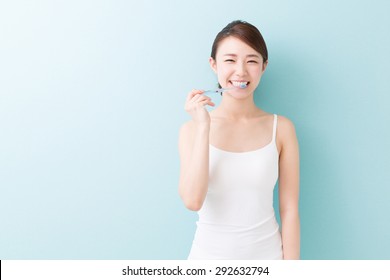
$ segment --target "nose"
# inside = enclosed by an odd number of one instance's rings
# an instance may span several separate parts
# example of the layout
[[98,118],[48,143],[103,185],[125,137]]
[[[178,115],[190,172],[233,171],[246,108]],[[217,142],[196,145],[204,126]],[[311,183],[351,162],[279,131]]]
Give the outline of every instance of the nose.
[[236,64],[235,74],[238,76],[243,76],[247,73],[246,64],[245,62],[241,62]]

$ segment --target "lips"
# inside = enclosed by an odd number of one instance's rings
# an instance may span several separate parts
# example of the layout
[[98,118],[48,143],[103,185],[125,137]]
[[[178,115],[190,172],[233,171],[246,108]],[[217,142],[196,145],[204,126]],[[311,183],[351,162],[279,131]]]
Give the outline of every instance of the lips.
[[251,82],[239,80],[231,80],[229,81],[234,87],[242,89],[246,88],[249,84]]

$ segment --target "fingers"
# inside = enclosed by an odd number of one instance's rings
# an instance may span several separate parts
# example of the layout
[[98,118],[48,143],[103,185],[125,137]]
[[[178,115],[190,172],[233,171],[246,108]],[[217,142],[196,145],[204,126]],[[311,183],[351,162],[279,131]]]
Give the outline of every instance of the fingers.
[[194,96],[190,101],[190,102],[195,103],[200,102],[206,100],[211,100],[211,98],[202,94],[198,94]]
[[202,106],[208,105],[212,106],[216,106],[215,105],[211,100],[206,100],[199,102]]
[[197,95],[193,97],[193,98],[189,103],[196,107],[197,106],[204,107],[206,105],[214,106],[216,105],[212,102],[210,97],[202,95]]
[[[202,90],[193,90],[188,94],[187,98],[186,103],[202,103],[202,105],[205,104],[213,106],[215,106],[215,105],[212,101],[211,103],[211,98],[205,95],[203,95],[204,91]],[[208,101],[209,102],[204,102],[204,101]]]
[[[194,120],[199,119],[203,119],[205,118],[209,120],[210,118],[207,111],[205,107],[207,105],[211,106],[215,106],[215,105],[211,100],[211,98],[203,94],[205,92],[202,90],[192,90],[188,95],[185,104],[184,109],[190,114],[191,114]],[[204,117],[206,112],[208,117]]]
[[197,90],[193,89],[187,96],[187,101],[189,101],[195,96],[199,94],[201,94],[205,91],[201,90]]
[[215,106],[215,105],[211,100],[211,98],[203,94],[205,92],[202,90],[195,90],[195,89],[188,93],[185,104],[184,109],[191,115],[193,120],[197,122],[210,122],[210,116],[208,112],[205,107],[206,105]]

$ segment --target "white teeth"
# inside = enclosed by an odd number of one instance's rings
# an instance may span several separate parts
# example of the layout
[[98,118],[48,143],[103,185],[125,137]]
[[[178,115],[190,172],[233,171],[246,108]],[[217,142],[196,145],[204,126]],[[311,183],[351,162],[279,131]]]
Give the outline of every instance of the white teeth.
[[247,87],[245,86],[249,83],[247,82],[232,81],[231,81],[233,85],[233,86],[238,87]]

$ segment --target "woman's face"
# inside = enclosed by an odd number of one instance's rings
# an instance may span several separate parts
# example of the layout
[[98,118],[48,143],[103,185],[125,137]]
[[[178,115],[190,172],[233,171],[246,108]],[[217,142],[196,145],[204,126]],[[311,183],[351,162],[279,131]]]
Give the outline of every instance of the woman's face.
[[[210,65],[217,75],[219,83],[223,88],[235,88],[235,89],[227,91],[227,93],[237,98],[245,97],[252,94],[260,82],[261,77],[265,70],[267,63],[263,63],[263,59],[260,54],[248,45],[239,39],[231,36],[230,36],[220,41],[216,54],[216,59],[210,58]],[[248,86],[244,89],[242,89],[243,85]]]

